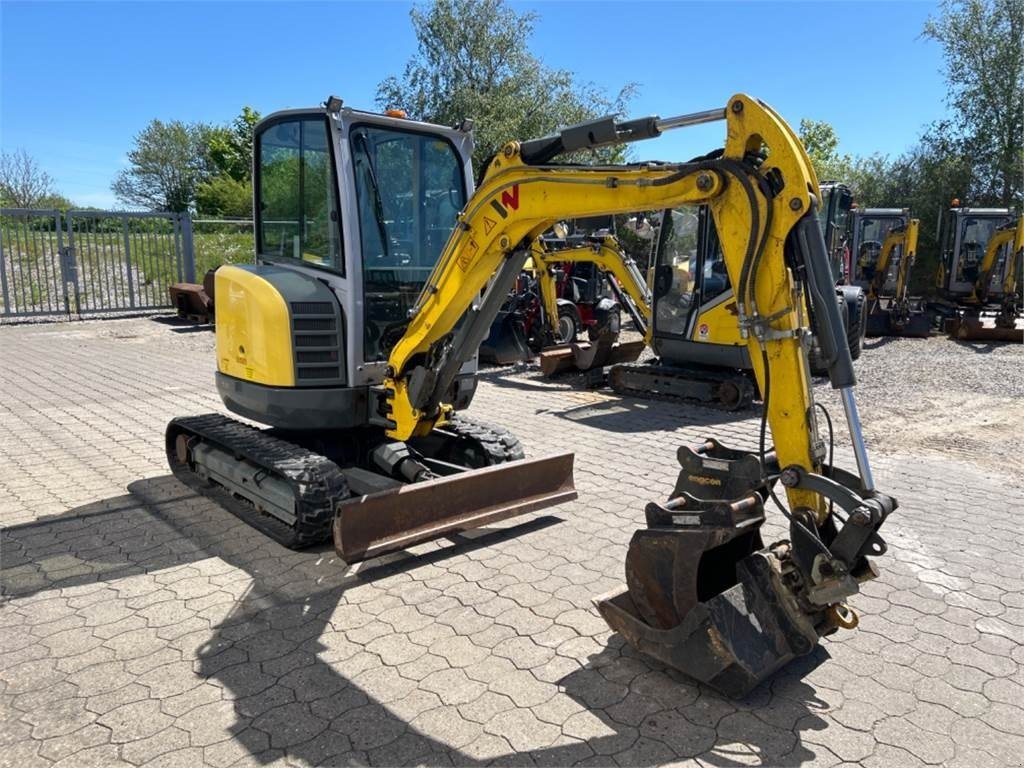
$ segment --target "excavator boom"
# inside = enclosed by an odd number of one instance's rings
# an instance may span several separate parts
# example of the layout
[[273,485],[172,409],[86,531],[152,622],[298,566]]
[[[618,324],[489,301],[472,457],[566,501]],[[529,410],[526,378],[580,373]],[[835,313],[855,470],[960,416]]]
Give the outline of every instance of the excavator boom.
[[[810,652],[820,636],[857,623],[845,601],[873,571],[866,557],[886,551],[877,531],[897,503],[875,489],[853,393],[855,379],[824,239],[815,214],[820,188],[808,157],[793,130],[767,105],[739,93],[724,108],[670,119],[649,118],[619,123],[610,117],[534,141],[507,144],[489,165],[477,193],[469,200],[389,359],[388,374],[378,392],[376,413],[392,438],[403,441],[445,425],[452,408],[444,399],[455,373],[478,346],[540,235],[559,220],[706,203],[713,217],[736,302],[738,326],[748,348],[766,411],[759,451],[733,451],[710,439],[694,449],[680,448],[682,470],[672,499],[647,505],[646,526],[635,533],[626,560],[626,590],[598,601],[603,618],[634,646],[731,695],[742,695],[793,657]],[[687,163],[590,166],[548,164],[559,153],[656,136],[671,128],[721,120],[727,122],[724,150]],[[828,465],[810,381],[807,351],[810,331],[817,336],[832,386],[840,391],[857,466],[856,474]],[[790,540],[764,548],[759,535],[768,498],[778,499],[775,487],[781,483],[787,501],[776,501],[790,524]]]

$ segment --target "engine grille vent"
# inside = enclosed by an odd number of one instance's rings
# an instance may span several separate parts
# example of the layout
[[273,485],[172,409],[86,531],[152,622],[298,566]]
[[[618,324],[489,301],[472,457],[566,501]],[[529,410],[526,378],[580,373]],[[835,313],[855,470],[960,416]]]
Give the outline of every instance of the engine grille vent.
[[324,314],[333,317],[334,312],[334,308],[330,302],[291,302],[292,315],[297,315]]
[[329,302],[306,301],[302,302],[291,302],[293,344],[296,364],[296,381],[306,386],[340,384],[342,377],[342,352],[340,348],[340,325],[336,306]]

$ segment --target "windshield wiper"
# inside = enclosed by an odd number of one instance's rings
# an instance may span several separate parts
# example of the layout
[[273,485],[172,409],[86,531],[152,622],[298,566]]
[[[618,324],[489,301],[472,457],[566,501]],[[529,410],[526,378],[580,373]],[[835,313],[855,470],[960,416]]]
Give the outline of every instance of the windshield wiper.
[[384,219],[383,205],[378,181],[374,165],[372,161],[366,137],[360,132],[354,137],[361,152],[368,174],[373,195],[373,207],[383,251],[383,256],[387,259],[390,255],[387,229]]

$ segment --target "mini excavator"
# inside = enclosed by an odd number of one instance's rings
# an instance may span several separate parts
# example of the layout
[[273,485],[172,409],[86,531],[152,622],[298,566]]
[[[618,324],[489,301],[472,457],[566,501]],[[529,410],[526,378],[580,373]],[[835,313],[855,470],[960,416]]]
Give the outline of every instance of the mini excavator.
[[[577,246],[547,250],[536,247],[530,258],[537,269],[541,300],[549,317],[558,311],[556,273],[558,267],[565,264],[591,264],[609,288],[610,297],[597,301],[592,325],[588,327],[588,342],[569,341],[546,348],[540,354],[541,373],[548,376],[574,369],[585,371],[594,370],[599,371],[605,366],[635,361],[651,341],[651,294],[635,261],[624,252],[614,236],[604,234],[585,238]],[[620,308],[624,308],[643,338],[639,340],[623,342],[619,340]]]
[[[919,224],[919,219],[908,219],[905,224],[897,224],[888,230],[877,256],[870,268],[865,268],[861,274],[866,278],[871,277],[868,286],[867,336],[900,336],[926,338],[930,335],[932,322],[922,300],[909,297],[909,275],[916,259]],[[894,290],[890,296],[884,292],[889,282],[889,274],[894,262],[896,275]]]
[[[1024,215],[996,229],[989,238],[969,295],[960,298],[958,312],[946,322],[945,329],[953,339],[964,340],[1024,342],[1024,330],[1017,328],[1016,322],[1019,315],[1020,300],[1017,284],[1024,244]],[[986,325],[982,316],[993,302],[998,304],[992,327]]]
[[[332,529],[336,551],[349,562],[572,499],[572,455],[525,461],[516,438],[455,413],[473,398],[475,353],[541,234],[562,219],[706,204],[714,220],[736,305],[734,321],[748,352],[765,405],[757,450],[731,450],[712,438],[677,453],[682,467],[671,499],[650,503],[625,557],[625,588],[597,602],[608,625],[638,649],[731,696],[742,696],[792,658],[811,652],[820,637],[858,622],[846,601],[874,571],[868,557],[887,551],[878,531],[897,503],[874,486],[853,391],[855,378],[816,208],[820,190],[810,162],[794,131],[766,104],[740,93],[721,108],[670,118],[598,119],[540,139],[507,143],[490,161],[472,195],[468,132],[347,109],[333,96],[322,109],[275,113],[256,126],[254,155],[257,264],[216,271],[218,388],[228,410],[269,427],[258,429],[220,415],[178,418],[167,426],[167,457],[176,476],[292,547],[311,545]],[[552,162],[563,153],[657,137],[667,130],[725,120],[725,148],[690,162],[583,166]],[[836,468],[819,426],[807,355],[813,330],[842,399],[858,472]],[[789,539],[765,545],[759,533],[771,498],[789,522]]]

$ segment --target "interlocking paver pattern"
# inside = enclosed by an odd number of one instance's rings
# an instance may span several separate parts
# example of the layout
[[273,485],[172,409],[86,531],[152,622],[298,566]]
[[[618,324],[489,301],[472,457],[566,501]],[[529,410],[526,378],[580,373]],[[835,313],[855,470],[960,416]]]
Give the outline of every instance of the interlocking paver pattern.
[[[851,602],[861,614],[860,629],[834,636],[741,702],[729,701],[638,655],[604,626],[589,600],[622,584],[625,548],[648,500],[666,496],[675,481],[675,447],[711,434],[738,446],[756,446],[757,417],[588,392],[526,372],[484,371],[471,415],[512,428],[533,456],[571,448],[576,454],[579,501],[524,519],[349,568],[327,546],[301,553],[288,552],[167,476],[161,432],[171,416],[221,410],[212,382],[212,341],[209,333],[142,320],[0,328],[0,553],[4,594],[0,620],[0,765],[294,766],[375,764],[631,765],[694,761],[703,765],[1019,765],[1024,751],[1024,537],[1018,513],[1024,503],[1024,478],[941,450],[911,456],[869,434],[878,485],[900,498],[901,508],[884,529],[891,551],[879,561],[882,575]],[[884,376],[884,347],[860,360],[861,376]],[[837,460],[852,468],[852,455],[840,446]],[[821,397],[839,414],[835,398],[825,390]],[[783,534],[776,518],[767,537]]]

